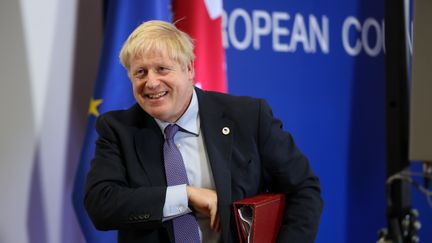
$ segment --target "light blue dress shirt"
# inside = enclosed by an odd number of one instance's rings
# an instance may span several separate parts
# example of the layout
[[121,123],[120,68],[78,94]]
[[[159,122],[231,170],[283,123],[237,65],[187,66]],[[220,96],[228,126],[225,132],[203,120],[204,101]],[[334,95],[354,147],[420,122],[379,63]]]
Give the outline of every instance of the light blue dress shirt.
[[[174,137],[174,141],[180,151],[184,162],[190,186],[215,190],[215,186],[213,177],[202,135],[200,128],[199,109],[197,96],[194,89],[190,105],[182,116],[176,123],[181,128]],[[185,184],[182,185],[170,186],[167,189],[165,204],[163,210],[163,221],[168,220],[182,215],[191,212],[188,206],[188,201]],[[200,227],[200,233],[202,241],[211,243],[216,242],[220,242],[220,233],[215,232],[210,229],[210,221],[208,217],[197,213],[197,220]],[[170,123],[155,119],[163,133],[164,130]]]

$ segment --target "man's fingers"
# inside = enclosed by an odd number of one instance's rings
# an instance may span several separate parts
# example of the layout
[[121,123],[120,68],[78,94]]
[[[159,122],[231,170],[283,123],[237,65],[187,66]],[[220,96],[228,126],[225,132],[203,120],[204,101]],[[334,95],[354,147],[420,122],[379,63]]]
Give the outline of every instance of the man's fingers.
[[220,218],[218,214],[217,213],[215,220],[214,227],[211,229],[217,232],[220,232]]
[[216,211],[215,209],[211,209],[210,212],[210,228],[214,230],[216,221]]
[[210,227],[213,231],[220,232],[220,221],[217,208],[217,193],[213,190],[202,188],[195,188],[187,185],[187,190],[189,202],[192,207],[198,212],[209,217],[210,221]]

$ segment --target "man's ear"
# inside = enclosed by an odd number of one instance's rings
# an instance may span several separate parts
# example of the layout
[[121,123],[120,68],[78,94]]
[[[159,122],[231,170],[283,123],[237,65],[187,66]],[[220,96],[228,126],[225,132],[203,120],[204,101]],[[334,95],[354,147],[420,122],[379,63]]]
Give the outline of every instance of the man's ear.
[[192,80],[194,80],[195,71],[194,70],[194,65],[193,61],[192,61],[188,63],[187,67],[187,71],[189,75],[189,78]]

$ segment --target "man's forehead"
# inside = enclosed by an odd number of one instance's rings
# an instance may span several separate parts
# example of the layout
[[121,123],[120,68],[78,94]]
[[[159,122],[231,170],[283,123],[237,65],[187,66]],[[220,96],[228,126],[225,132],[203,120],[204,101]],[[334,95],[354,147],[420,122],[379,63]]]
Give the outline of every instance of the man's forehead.
[[178,63],[166,54],[161,52],[155,51],[152,52],[144,52],[138,53],[133,57],[132,61],[135,62],[151,62],[176,63]]
[[170,59],[165,50],[163,50],[152,48],[154,49],[142,49],[137,51],[134,57],[134,59],[140,59],[144,58],[146,59],[150,58],[155,59],[155,58],[166,59]]

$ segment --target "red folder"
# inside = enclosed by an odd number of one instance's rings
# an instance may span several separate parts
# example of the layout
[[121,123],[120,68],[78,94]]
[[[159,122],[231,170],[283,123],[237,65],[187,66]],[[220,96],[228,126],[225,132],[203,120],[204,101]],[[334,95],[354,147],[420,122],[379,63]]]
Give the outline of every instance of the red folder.
[[283,215],[285,204],[285,194],[264,193],[256,196],[240,200],[233,203],[234,213],[237,226],[238,234],[241,243],[267,243],[276,242]]

